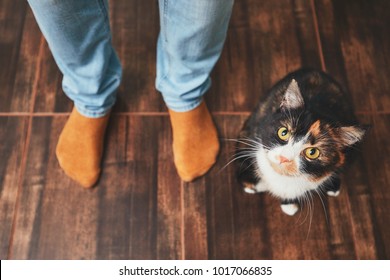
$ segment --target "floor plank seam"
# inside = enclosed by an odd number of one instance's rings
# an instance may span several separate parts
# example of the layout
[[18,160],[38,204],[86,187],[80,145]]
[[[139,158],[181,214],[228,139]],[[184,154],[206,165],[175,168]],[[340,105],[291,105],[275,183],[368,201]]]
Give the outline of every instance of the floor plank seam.
[[180,234],[181,242],[181,259],[184,260],[185,260],[185,215],[184,192],[184,181],[181,180],[180,187],[180,198],[181,216],[181,230]]
[[315,32],[316,41],[321,63],[321,66],[322,70],[326,72],[326,66],[323,53],[322,44],[319,29],[318,20],[317,16],[316,11],[314,0],[310,0],[310,4],[312,12],[313,21]]
[[[71,114],[69,113],[15,113],[0,113],[0,117],[57,117],[67,117]],[[123,116],[156,117],[166,117],[170,115],[166,112],[119,112],[115,113],[115,112],[111,114],[114,116]],[[237,112],[211,112],[212,115],[217,116],[228,116],[226,117],[235,116],[248,116],[253,112],[245,111]],[[386,115],[390,114],[390,111],[355,111],[356,115],[363,115],[367,116],[374,115]]]

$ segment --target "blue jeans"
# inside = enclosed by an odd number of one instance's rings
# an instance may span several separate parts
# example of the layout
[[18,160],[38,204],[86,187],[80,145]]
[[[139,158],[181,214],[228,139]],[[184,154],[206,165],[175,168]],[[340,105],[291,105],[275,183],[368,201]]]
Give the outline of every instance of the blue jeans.
[[[109,111],[116,101],[116,92],[121,80],[122,70],[120,62],[112,44],[107,0],[28,0],[41,30],[47,41],[57,64],[63,75],[63,89],[65,93],[74,103],[78,111],[86,117],[97,117],[104,116]],[[158,38],[156,87],[162,94],[167,107],[175,111],[188,111],[196,107],[201,103],[203,94],[210,88],[210,73],[218,59],[222,50],[234,0],[159,0],[161,30]]]

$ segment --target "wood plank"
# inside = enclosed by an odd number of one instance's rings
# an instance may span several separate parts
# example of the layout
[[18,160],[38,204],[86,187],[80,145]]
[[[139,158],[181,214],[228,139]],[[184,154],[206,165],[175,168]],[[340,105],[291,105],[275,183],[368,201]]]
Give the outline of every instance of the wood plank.
[[324,56],[325,64],[326,71],[332,75],[346,88],[348,87],[343,56],[340,44],[340,39],[339,28],[337,21],[339,20],[337,15],[334,10],[332,4],[332,0],[326,0],[324,1],[313,1],[314,5],[314,8],[317,18],[319,30],[318,30],[320,38],[322,51]]
[[183,257],[187,260],[205,260],[209,258],[207,236],[208,233],[207,226],[206,193],[205,178],[203,177],[191,183],[184,183],[182,188],[183,206],[182,210],[183,220],[182,224],[183,228]]
[[20,96],[19,94],[13,95],[15,78],[18,67],[19,52],[20,48],[27,2],[20,0],[14,1],[6,0],[0,2],[0,67],[0,96],[1,100],[0,107],[0,112],[22,111],[23,112],[29,111],[29,101],[30,93],[26,96]]
[[[375,215],[376,203],[372,193],[373,190],[377,189],[376,182],[372,182],[370,178],[374,173],[374,169],[369,168],[375,166],[371,161],[376,159],[374,155],[378,155],[373,148],[379,146],[379,139],[375,139],[374,135],[370,133],[365,137],[363,144],[357,150],[357,158],[346,174],[344,180],[348,185],[347,189],[350,202],[351,213],[353,224],[353,230],[356,253],[358,259],[378,259],[378,250],[383,249],[379,245],[376,235],[381,231],[377,224],[377,218]],[[367,124],[373,124],[373,118],[370,116],[359,116],[361,122]],[[382,171],[384,170],[377,165],[376,168]]]
[[390,72],[388,65],[390,55],[388,51],[390,44],[389,32],[390,20],[388,16],[388,11],[390,7],[390,1],[381,0],[371,3],[363,0],[355,1],[342,1],[322,0],[315,2],[325,59],[328,71],[333,74],[343,83],[348,87],[352,95],[353,101],[357,110],[362,112],[373,111],[383,111],[387,112],[390,104],[390,97],[387,93],[390,89],[390,84],[388,80]]
[[157,38],[159,31],[159,16],[158,5],[156,1],[112,1],[110,4],[110,12],[113,41],[114,46],[120,58],[123,69],[123,76],[121,85],[118,92],[118,101],[115,107],[115,112],[154,112],[167,111],[162,98],[155,88],[156,64],[156,52]]
[[[100,233],[97,237],[98,249],[98,258],[137,259],[153,259],[157,256],[155,251],[157,230],[156,225],[156,213],[157,195],[156,180],[157,165],[156,143],[157,137],[155,128],[157,119],[138,120],[123,118],[115,122],[110,134],[115,137],[115,141],[111,141],[108,147],[104,167],[105,171],[99,185],[100,199],[98,224]],[[116,141],[120,136],[122,141]],[[144,136],[149,137],[147,141]]]
[[247,0],[235,2],[233,13],[224,50],[212,76],[214,83],[206,97],[211,111],[237,112],[244,112],[251,111],[259,100],[271,86],[289,72],[303,66],[321,69],[321,65],[317,47],[312,15],[309,1],[303,0],[291,2],[287,1],[264,1]]
[[[353,221],[350,207],[349,206],[351,198],[349,196],[348,189],[354,187],[348,179],[348,175],[352,172],[361,172],[358,165],[353,167],[342,179],[341,191],[339,196],[335,198],[331,197],[328,198],[328,218],[329,222],[328,226],[329,232],[329,237],[331,256],[332,259],[355,259],[357,258],[355,246],[355,242],[353,230]],[[354,198],[353,203],[357,200]]]
[[10,241],[12,238],[12,229],[16,206],[18,191],[21,182],[20,182],[22,159],[26,138],[28,122],[28,118],[6,117],[0,117],[0,159],[1,157],[0,166],[0,222],[1,226],[0,233],[0,259],[7,259],[9,249]]
[[[364,167],[364,174],[368,184],[366,191],[368,195],[369,202],[372,206],[373,237],[369,235],[370,224],[365,225],[366,229],[360,232],[366,240],[371,241],[364,244],[358,243],[361,246],[371,247],[370,251],[376,250],[376,258],[381,259],[389,259],[390,255],[390,227],[388,221],[390,214],[390,194],[389,190],[390,182],[390,161],[388,157],[390,150],[390,140],[388,126],[390,119],[390,114],[372,116],[372,121],[373,127],[368,136],[362,148]],[[372,257],[363,255],[361,258],[365,258]],[[356,215],[360,215],[359,211]],[[356,208],[361,206],[357,205]]]
[[15,66],[17,67],[14,79],[14,84],[12,94],[12,98],[9,112],[31,112],[34,95],[36,88],[35,88],[39,73],[41,44],[42,37],[39,36],[40,32],[30,9],[27,9],[23,28],[23,32],[20,45],[18,61],[17,61]]
[[[108,133],[106,153],[104,158],[102,176],[97,187],[91,190],[85,190],[67,178],[57,164],[54,152],[58,136],[67,117],[34,117],[31,141],[23,190],[20,200],[11,257],[15,259],[155,259],[160,258],[175,259],[181,257],[180,226],[181,217],[180,202],[176,195],[180,192],[180,182],[175,172],[171,158],[169,120],[165,117],[136,117],[114,116]],[[160,147],[166,154],[159,156]],[[165,177],[159,179],[158,174]]]
[[183,212],[182,198],[183,190],[181,182],[173,162],[172,141],[170,123],[168,118],[164,118],[160,124],[158,139],[158,165],[157,184],[158,188],[157,211],[158,232],[157,239],[157,259],[163,259],[176,260],[184,258],[183,253],[184,246],[182,238],[183,226],[182,222]]

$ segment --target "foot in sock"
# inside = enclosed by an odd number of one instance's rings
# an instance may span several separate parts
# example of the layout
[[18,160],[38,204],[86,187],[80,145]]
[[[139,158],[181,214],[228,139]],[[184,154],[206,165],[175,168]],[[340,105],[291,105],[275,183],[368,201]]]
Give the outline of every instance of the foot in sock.
[[103,151],[103,147],[105,132],[109,118],[109,114],[103,117],[95,118],[89,118],[82,115],[74,108],[59,138],[56,150],[56,154],[59,164],[66,174],[85,188],[91,188],[98,180],[101,169],[100,165]]
[[196,108],[187,112],[177,112],[170,110],[169,111],[170,118],[173,132],[173,145],[174,161],[179,175],[183,180],[188,182],[193,180],[198,177],[203,175],[212,167],[216,160],[219,150],[219,143],[217,131],[210,114],[205,103],[203,102]]

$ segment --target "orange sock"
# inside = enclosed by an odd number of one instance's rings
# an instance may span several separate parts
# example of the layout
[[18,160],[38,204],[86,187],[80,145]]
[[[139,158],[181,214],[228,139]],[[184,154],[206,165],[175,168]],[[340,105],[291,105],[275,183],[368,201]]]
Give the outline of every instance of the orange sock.
[[101,169],[100,167],[103,150],[103,145],[105,132],[109,117],[109,114],[103,117],[97,118],[88,118],[82,115],[74,108],[59,138],[56,150],[57,158],[61,167],[67,175],[84,187],[88,188],[93,186],[97,181],[99,177]]
[[187,112],[177,112],[169,110],[170,117],[173,133],[173,146],[174,160],[179,176],[185,181],[189,182],[200,176],[204,175],[212,166],[215,162],[219,151],[219,142],[216,128],[205,103],[203,102],[196,108]]

